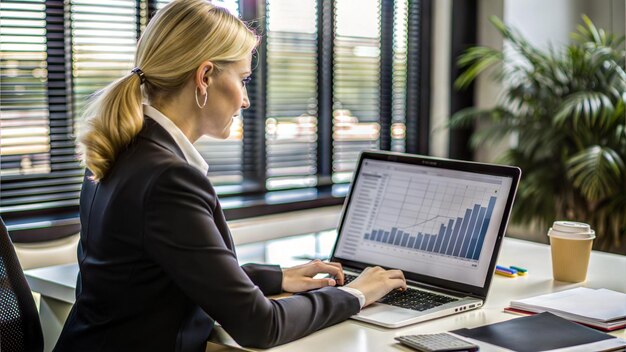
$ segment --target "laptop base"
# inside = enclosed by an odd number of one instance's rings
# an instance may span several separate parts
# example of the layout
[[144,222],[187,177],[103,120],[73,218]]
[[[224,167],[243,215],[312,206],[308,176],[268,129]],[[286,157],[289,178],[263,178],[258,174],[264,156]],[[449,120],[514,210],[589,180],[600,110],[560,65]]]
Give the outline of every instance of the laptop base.
[[350,318],[353,319],[388,328],[397,328],[425,321],[434,319],[469,310],[480,308],[483,304],[482,300],[468,297],[457,301],[453,302],[424,311],[419,311],[378,303],[374,303],[370,306],[366,307],[357,314]]

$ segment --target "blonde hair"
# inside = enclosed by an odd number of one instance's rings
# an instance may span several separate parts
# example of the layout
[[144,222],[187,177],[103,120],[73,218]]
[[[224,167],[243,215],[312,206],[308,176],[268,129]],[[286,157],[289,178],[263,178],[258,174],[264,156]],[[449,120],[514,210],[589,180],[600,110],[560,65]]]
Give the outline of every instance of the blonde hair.
[[81,152],[81,159],[93,175],[93,180],[98,181],[103,179],[115,161],[118,154],[129,145],[142,128],[144,119],[142,109],[143,93],[149,101],[161,99],[180,90],[192,76],[202,62],[209,60],[213,63],[218,71],[226,64],[244,59],[253,51],[258,42],[258,38],[243,22],[223,8],[215,6],[205,0],[175,0],[156,13],[139,40],[134,65],[143,71],[145,79],[142,95],[140,76],[131,72],[110,84],[98,93],[88,106],[84,114],[86,122],[84,129],[78,139]]

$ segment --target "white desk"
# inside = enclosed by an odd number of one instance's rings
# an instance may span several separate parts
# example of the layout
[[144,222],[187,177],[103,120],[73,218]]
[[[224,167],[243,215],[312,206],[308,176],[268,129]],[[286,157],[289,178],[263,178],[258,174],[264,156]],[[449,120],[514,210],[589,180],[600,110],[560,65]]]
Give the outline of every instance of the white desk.
[[[606,288],[621,292],[626,292],[626,257],[602,252],[593,252],[591,257],[587,282],[575,284],[552,281],[549,246],[530,242],[506,238],[498,262],[503,265],[516,265],[529,269],[529,274],[524,277],[510,278],[494,275],[490,293],[483,308],[398,329],[386,329],[350,320],[320,331],[294,342],[270,350],[275,351],[410,351],[395,343],[393,338],[397,335],[441,332],[465,327],[469,328],[511,319],[518,316],[502,312],[511,300],[582,286],[593,288]],[[48,324],[47,318],[60,326],[74,300],[74,291],[77,269],[77,265],[67,265],[26,271],[26,276],[32,290],[42,294],[42,324]],[[626,338],[626,329],[611,333],[615,336]],[[57,339],[55,335],[48,335],[46,339]],[[211,343],[208,350],[215,350]],[[221,341],[228,343],[228,337]]]

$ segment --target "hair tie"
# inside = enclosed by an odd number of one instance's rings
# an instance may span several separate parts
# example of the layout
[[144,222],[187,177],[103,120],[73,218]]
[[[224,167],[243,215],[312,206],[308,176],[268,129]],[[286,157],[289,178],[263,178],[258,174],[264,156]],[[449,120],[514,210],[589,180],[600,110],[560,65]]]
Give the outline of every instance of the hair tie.
[[146,80],[144,74],[144,72],[138,67],[136,67],[131,70],[131,71],[133,74],[137,74],[139,76],[141,83],[139,84],[144,84]]

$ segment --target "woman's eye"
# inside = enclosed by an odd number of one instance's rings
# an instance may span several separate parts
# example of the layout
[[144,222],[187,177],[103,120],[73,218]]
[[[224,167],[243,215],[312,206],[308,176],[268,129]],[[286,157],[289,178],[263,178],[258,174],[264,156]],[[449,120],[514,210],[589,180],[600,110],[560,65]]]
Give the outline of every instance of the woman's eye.
[[251,81],[252,77],[250,76],[247,77],[242,80],[242,85],[245,86]]

